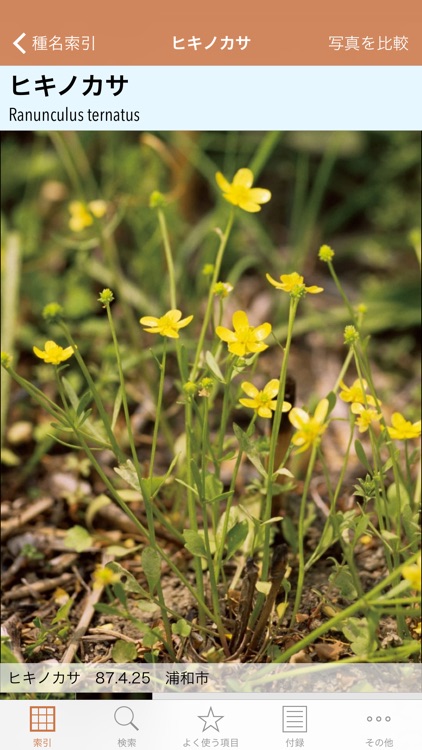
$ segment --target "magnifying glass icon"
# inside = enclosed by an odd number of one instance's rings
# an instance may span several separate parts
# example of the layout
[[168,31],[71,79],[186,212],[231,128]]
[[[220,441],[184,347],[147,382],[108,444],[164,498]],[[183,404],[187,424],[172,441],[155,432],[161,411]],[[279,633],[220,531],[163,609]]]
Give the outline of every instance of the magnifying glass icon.
[[132,725],[135,730],[139,731],[139,728],[135,725],[133,721],[134,717],[134,714],[131,708],[127,706],[121,706],[116,709],[114,714],[114,718],[117,724],[121,726],[127,726]]

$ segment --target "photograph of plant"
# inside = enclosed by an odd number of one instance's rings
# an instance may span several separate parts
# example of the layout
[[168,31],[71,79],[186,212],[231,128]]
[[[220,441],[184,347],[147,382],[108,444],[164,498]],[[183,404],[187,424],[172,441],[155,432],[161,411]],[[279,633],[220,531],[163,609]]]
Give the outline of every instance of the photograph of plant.
[[421,631],[420,469],[420,143],[413,132],[90,132],[4,133],[2,147],[2,474],[2,661],[251,663],[408,662],[419,660]]

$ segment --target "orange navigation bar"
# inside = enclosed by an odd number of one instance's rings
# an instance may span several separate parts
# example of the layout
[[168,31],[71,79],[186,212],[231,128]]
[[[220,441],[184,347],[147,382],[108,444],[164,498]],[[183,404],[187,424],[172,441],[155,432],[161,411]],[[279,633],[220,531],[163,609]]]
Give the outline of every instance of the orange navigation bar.
[[404,0],[394,5],[387,5],[384,0],[354,0],[350,5],[334,0],[304,1],[292,4],[274,0],[259,3],[255,0],[213,0],[212,4],[201,0],[162,0],[154,4],[125,0],[110,6],[76,0],[68,4],[45,0],[41,5],[27,2],[8,9],[0,34],[0,65],[291,65],[420,65],[422,61],[422,7],[419,0]]

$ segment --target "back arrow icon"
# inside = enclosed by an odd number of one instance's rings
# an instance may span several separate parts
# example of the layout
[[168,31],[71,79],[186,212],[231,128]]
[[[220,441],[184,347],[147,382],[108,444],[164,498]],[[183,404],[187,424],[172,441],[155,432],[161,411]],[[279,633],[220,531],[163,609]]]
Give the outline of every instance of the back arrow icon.
[[26,50],[22,47],[21,47],[19,43],[26,35],[26,33],[22,33],[13,43],[13,44],[22,54],[26,54]]

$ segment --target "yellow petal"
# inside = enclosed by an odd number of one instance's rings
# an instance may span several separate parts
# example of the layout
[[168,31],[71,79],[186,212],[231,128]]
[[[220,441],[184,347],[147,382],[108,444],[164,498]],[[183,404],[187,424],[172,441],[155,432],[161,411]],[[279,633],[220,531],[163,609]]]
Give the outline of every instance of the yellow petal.
[[193,317],[193,315],[191,315],[186,318],[180,321],[177,325],[178,328],[182,328],[186,326],[192,321]]
[[219,338],[223,341],[229,343],[229,342],[233,342],[237,340],[236,336],[234,332],[226,328],[221,326],[217,326],[216,329],[216,333]]
[[216,181],[220,189],[224,192],[229,192],[231,187],[230,183],[229,183],[221,172],[217,172],[215,176]]
[[256,387],[256,386],[249,382],[245,381],[241,384],[242,391],[243,390],[250,398],[255,399],[259,392],[259,391]]
[[319,424],[323,423],[327,415],[329,407],[329,403],[328,399],[324,398],[319,402],[317,406],[314,414],[314,418]]
[[266,406],[260,406],[257,411],[257,412],[260,417],[267,418],[271,418],[272,414],[271,409]]
[[169,311],[162,317],[166,320],[176,323],[180,320],[182,315],[181,311],[176,309],[173,309]]
[[254,330],[254,334],[255,338],[259,341],[261,341],[268,337],[270,335],[272,328],[271,324],[266,322],[267,323],[262,324],[256,328]]
[[155,317],[149,316],[145,316],[140,319],[140,322],[142,325],[150,327],[151,326],[157,326],[159,323],[159,319]]
[[289,419],[296,429],[300,429],[310,420],[309,414],[302,409],[295,406],[289,413]]
[[266,277],[270,284],[279,289],[283,288],[282,287],[282,284],[274,279],[273,279],[267,272]]
[[243,168],[238,170],[235,175],[232,184],[235,186],[241,186],[247,188],[251,188],[253,181],[253,174],[251,170],[247,168]]
[[239,403],[248,408],[256,409],[257,405],[257,401],[254,399],[249,399],[241,398],[240,400],[239,398]]
[[247,346],[248,351],[252,353],[259,353],[265,351],[268,347],[268,345],[263,343],[253,342],[248,342],[246,346]]
[[34,346],[33,347],[33,351],[37,357],[42,358],[40,359],[45,359],[46,354],[45,351],[41,351],[38,347]]
[[63,361],[73,355],[74,351],[72,347],[70,346],[69,346],[65,348],[61,354],[61,360]]
[[279,380],[275,379],[272,379],[272,380],[268,382],[264,388],[264,392],[272,398],[274,398],[278,395],[279,387]]
[[235,331],[243,328],[247,328],[249,325],[248,317],[244,311],[236,311],[233,315],[232,320]]
[[[158,332],[162,335],[171,338],[175,338],[173,339],[179,338],[179,334],[178,331],[170,327],[166,327],[165,329],[160,329]],[[152,330],[149,332],[153,332]]]
[[240,199],[236,198],[236,203],[228,198],[226,198],[237,205],[243,210],[250,213],[255,213],[261,211],[261,207],[255,202],[247,198],[238,200]]
[[308,293],[315,294],[319,293],[324,291],[324,289],[320,287],[316,286],[312,286],[308,287],[305,287],[305,288]]
[[253,201],[259,204],[263,204],[269,202],[271,199],[271,193],[269,190],[261,188],[252,188],[249,192],[249,198]]
[[245,344],[234,341],[233,343],[229,343],[228,347],[229,351],[237,356],[244,357],[246,353],[246,348]]

